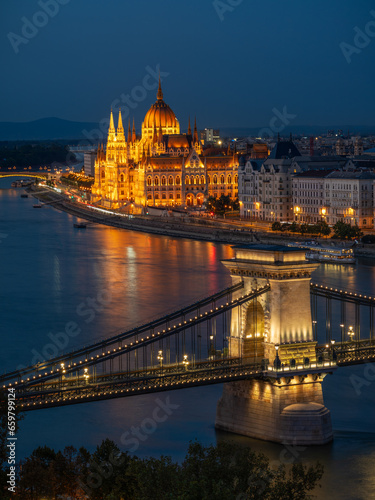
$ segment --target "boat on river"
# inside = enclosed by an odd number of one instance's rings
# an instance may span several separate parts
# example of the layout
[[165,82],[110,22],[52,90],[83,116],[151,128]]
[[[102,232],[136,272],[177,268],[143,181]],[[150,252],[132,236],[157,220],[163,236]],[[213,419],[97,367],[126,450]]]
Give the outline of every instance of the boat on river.
[[306,253],[306,259],[314,261],[331,263],[344,264],[355,264],[356,262],[355,256],[352,248],[338,247],[330,247],[318,246],[316,247],[311,247]]
[[331,246],[326,246],[317,244],[301,243],[297,243],[289,246],[296,246],[305,249],[306,251],[305,255],[306,259],[311,261],[341,264],[356,264],[356,259],[354,255],[353,248],[349,247]]

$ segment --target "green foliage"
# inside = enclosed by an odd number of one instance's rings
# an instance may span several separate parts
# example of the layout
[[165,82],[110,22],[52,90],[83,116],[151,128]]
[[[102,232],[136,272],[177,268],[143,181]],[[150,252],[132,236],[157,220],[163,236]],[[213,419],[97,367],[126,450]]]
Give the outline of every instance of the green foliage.
[[294,220],[291,224],[287,223],[282,224],[277,221],[273,223],[271,227],[272,231],[289,231],[294,233],[307,234],[322,236],[327,236],[332,232],[326,221],[322,220],[314,224],[308,224],[304,223],[302,224],[298,224]]
[[351,240],[355,238],[360,238],[363,234],[360,230],[357,224],[353,226],[348,223],[346,223],[342,221],[338,221],[333,227],[334,235],[331,237],[346,240]]
[[316,487],[322,476],[323,470],[321,465],[309,466],[295,464],[287,469],[281,465],[277,468],[271,468],[267,457],[231,443],[220,443],[216,446],[204,446],[197,442],[191,443],[184,461],[180,464],[172,461],[170,457],[140,459],[121,452],[113,442],[107,439],[91,454],[83,448],[78,451],[72,447],[67,447],[62,453],[43,446],[37,449],[23,462],[18,483],[18,493],[15,497],[23,500],[44,498],[77,499],[87,498],[109,500],[226,500],[232,498],[259,500],[304,500],[311,497],[307,494]]
[[88,189],[94,184],[95,180],[94,178],[90,178],[86,177],[83,175],[75,173],[65,173],[67,174],[62,174],[60,178],[61,183],[66,185],[75,187],[79,189]]
[[219,198],[209,197],[206,202],[206,208],[216,214],[223,214],[229,211],[234,211],[239,210],[239,202],[238,198],[232,200],[229,195],[224,195],[222,194]]

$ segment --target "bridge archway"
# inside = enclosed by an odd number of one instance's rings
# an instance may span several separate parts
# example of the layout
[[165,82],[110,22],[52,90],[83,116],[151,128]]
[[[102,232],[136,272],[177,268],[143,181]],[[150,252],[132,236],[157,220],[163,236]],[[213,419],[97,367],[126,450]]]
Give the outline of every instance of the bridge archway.
[[265,315],[264,310],[261,304],[258,300],[253,300],[249,305],[244,316],[245,322],[243,332],[243,356],[247,357],[264,356],[264,345],[263,347],[265,328]]
[[265,317],[264,310],[262,306],[259,301],[252,301],[248,307],[246,313],[245,326],[244,330],[245,338],[259,338],[263,339],[265,330]]

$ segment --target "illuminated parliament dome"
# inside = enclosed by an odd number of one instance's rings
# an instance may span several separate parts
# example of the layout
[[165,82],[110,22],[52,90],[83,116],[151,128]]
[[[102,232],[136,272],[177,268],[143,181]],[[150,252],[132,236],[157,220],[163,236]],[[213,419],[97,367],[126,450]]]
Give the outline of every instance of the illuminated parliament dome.
[[142,137],[152,139],[155,131],[159,132],[161,126],[163,136],[164,135],[171,134],[180,134],[180,128],[179,123],[174,113],[168,104],[164,103],[160,80],[159,78],[159,86],[157,96],[157,100],[150,108],[146,114],[142,126]]

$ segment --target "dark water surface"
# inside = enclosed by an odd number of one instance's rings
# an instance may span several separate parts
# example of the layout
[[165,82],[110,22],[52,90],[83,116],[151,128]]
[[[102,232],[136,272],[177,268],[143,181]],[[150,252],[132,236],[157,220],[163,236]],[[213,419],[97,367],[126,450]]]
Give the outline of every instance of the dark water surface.
[[[229,286],[230,278],[219,259],[233,257],[231,246],[151,235],[95,225],[81,231],[73,228],[74,217],[48,207],[38,210],[32,208],[34,199],[20,199],[21,190],[9,189],[10,181],[0,180],[0,303],[1,371],[10,370],[21,364],[27,365],[45,355],[56,354],[57,344],[67,337],[58,335],[71,321],[78,325],[80,333],[63,346],[64,350],[93,341],[144,322]],[[325,378],[323,385],[326,406],[331,410],[335,439],[329,446],[296,449],[214,431],[216,404],[223,386],[212,386],[78,405],[28,413],[22,423],[18,438],[18,458],[26,457],[37,445],[47,445],[59,450],[67,445],[84,446],[92,450],[105,438],[109,437],[123,449],[129,449],[140,456],[170,455],[175,459],[183,458],[190,440],[197,439],[206,445],[220,440],[234,439],[268,455],[274,464],[301,460],[307,463],[318,460],[325,465],[323,488],[316,493],[320,499],[375,499],[375,376],[366,378],[363,366],[340,369]],[[333,286],[375,295],[375,266],[368,260],[353,266],[322,265],[314,274],[314,280]],[[172,405],[169,417],[154,428],[151,422],[154,409],[167,401]],[[136,438],[134,429],[143,425],[149,432]],[[93,300],[103,308],[93,307]]]

